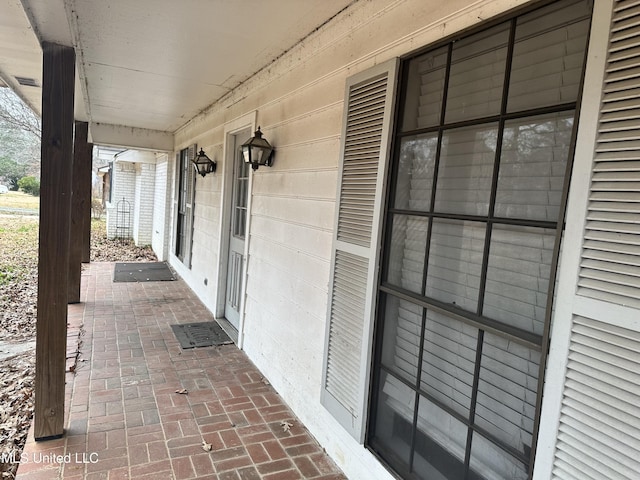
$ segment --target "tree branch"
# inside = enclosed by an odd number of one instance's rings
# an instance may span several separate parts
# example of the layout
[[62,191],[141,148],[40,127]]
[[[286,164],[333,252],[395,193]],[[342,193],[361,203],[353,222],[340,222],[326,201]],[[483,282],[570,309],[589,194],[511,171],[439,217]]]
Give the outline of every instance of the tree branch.
[[0,122],[5,128],[28,133],[32,135],[40,142],[41,135],[40,118],[26,105],[8,88],[0,88]]

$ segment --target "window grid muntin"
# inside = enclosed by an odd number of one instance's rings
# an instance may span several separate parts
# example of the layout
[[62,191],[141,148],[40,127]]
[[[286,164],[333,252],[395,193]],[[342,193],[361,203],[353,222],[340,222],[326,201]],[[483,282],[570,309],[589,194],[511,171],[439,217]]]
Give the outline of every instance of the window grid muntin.
[[[557,230],[558,222],[543,220],[519,218],[498,217],[494,215],[496,195],[498,186],[499,164],[502,151],[502,139],[506,123],[513,120],[529,118],[538,118],[545,115],[574,111],[574,127],[567,164],[567,171],[570,171],[571,163],[573,156],[571,151],[575,142],[575,128],[577,124],[575,114],[577,102],[565,104],[508,113],[504,111],[499,115],[443,125],[439,127],[433,127],[396,133],[398,139],[421,134],[438,132],[438,140],[435,163],[431,188],[431,197],[429,211],[398,209],[391,206],[387,209],[387,231],[391,231],[391,225],[395,215],[403,215],[429,218],[429,224],[427,242],[427,252],[429,252],[434,219],[453,219],[463,221],[471,221],[487,223],[487,233],[485,237],[485,258],[483,262],[478,308],[475,313],[467,316],[469,320],[477,321],[482,318],[482,306],[486,282],[486,275],[492,229],[494,224],[532,227]],[[445,131],[478,124],[482,125],[499,121],[498,140],[495,155],[488,216],[465,214],[435,212],[435,200],[437,192],[438,172],[441,158],[442,140]],[[399,294],[402,289],[386,282],[388,268],[386,256],[383,265],[382,285],[392,290],[397,289]],[[428,260],[424,265],[424,272],[422,294],[424,298],[439,303],[436,299],[424,295],[428,269]],[[392,177],[392,185],[395,190],[396,169],[394,164],[394,171]],[[519,339],[529,345],[528,335],[524,335]],[[565,172],[565,185],[563,191],[566,196],[567,176]],[[391,202],[395,202],[395,191],[390,195]],[[446,89],[443,101],[443,111],[446,106]],[[539,341],[538,346],[542,345],[542,337],[538,335]],[[506,99],[503,103],[503,109],[506,109]],[[519,337],[512,338],[518,342]],[[504,93],[508,93],[506,86]],[[445,117],[443,112],[440,118]]]
[[[518,460],[524,463],[529,463],[529,459],[521,453],[494,436],[481,426],[474,423],[473,418],[475,414],[476,403],[476,399],[478,391],[479,373],[481,366],[482,350],[484,343],[484,330],[479,329],[477,338],[478,346],[476,350],[476,357],[472,398],[470,404],[470,415],[466,417],[456,410],[440,400],[436,397],[420,387],[420,380],[421,372],[419,368],[417,378],[419,379],[414,384],[403,377],[398,375],[393,369],[382,364],[378,365],[379,371],[391,376],[397,381],[405,385],[414,391],[415,398],[414,402],[418,402],[420,397],[424,397],[463,424],[470,430],[470,434],[476,432],[482,435],[486,439],[502,449]],[[414,418],[413,425],[416,426],[418,411],[414,411]],[[423,353],[423,347],[420,351],[419,363],[422,363]],[[421,337],[421,348],[424,342],[424,334]],[[426,318],[426,308],[422,318]],[[414,427],[414,437],[418,432]],[[413,455],[413,449],[410,452],[411,459]],[[470,437],[466,442],[470,442]]]
[[[573,156],[572,152],[575,144],[576,116],[576,103],[572,103],[512,113],[506,113],[500,117],[499,143],[496,147],[496,157],[494,166],[489,216],[465,214],[453,214],[434,211],[441,149],[441,140],[444,131],[450,128],[460,128],[461,122],[440,127],[438,134],[438,143],[431,189],[431,198],[429,211],[397,209],[392,206],[388,208],[387,225],[387,231],[391,231],[393,219],[396,215],[402,215],[428,218],[429,224],[427,243],[427,253],[430,249],[434,219],[451,219],[463,221],[482,222],[487,224],[487,234],[485,238],[486,258],[483,262],[483,278],[481,282],[480,295],[477,312],[468,312],[468,315],[458,310],[455,311],[473,321],[482,323],[482,307],[485,290],[487,265],[492,231],[494,225],[508,225],[539,228],[543,230],[557,230],[558,222],[554,221],[510,217],[499,217],[494,215],[496,196],[498,185],[499,165],[500,157],[502,153],[501,142],[506,123],[512,120],[530,118],[535,119],[545,115],[566,113],[574,111],[573,132],[569,147],[569,152],[566,171],[570,171]],[[403,289],[385,281],[388,272],[387,257],[385,259],[381,285],[399,293]],[[438,300],[424,295],[428,269],[428,260],[424,265],[424,272],[422,294],[424,298],[439,304]],[[523,335],[516,335],[512,339],[529,345],[531,340],[530,336],[523,331]],[[565,172],[564,179],[563,195],[567,195],[568,177]],[[399,133],[397,137],[401,138],[406,136],[415,135],[417,131]],[[538,347],[543,344],[543,336],[536,336]],[[488,118],[473,120],[484,125]],[[434,128],[420,130],[421,134],[426,130],[433,132]],[[395,192],[390,196],[392,203],[395,199]],[[463,122],[466,127],[472,122]],[[393,178],[395,188],[395,170]],[[486,319],[490,325],[490,319]]]
[[232,235],[240,240],[244,240],[246,235],[247,207],[247,200],[249,184],[249,165],[243,161],[242,153],[240,148],[238,148],[236,154],[234,169],[235,169],[232,198],[233,199],[232,214]]
[[[438,218],[456,218],[460,220],[486,221],[487,229],[483,267],[483,286],[480,295],[484,295],[492,229],[494,224],[515,225],[556,230],[554,253],[550,266],[552,270],[556,268],[560,242],[562,233],[563,217],[574,150],[577,127],[577,107],[580,103],[581,87],[584,76],[584,60],[582,64],[582,74],[578,88],[578,97],[575,102],[569,102],[514,112],[507,112],[509,76],[511,69],[512,56],[514,47],[515,27],[518,17],[514,17],[511,22],[507,75],[503,88],[502,107],[500,115],[444,124],[448,77],[451,64],[451,45],[447,65],[447,75],[441,107],[441,121],[439,126],[402,131],[398,128],[395,133],[396,146],[403,137],[428,133],[438,133],[438,149],[433,176],[432,195],[429,211],[421,211],[387,208],[386,225],[387,235],[395,214],[423,216],[429,221],[426,258],[429,252],[433,219]],[[514,218],[503,218],[494,216],[499,170],[499,163],[502,150],[502,145],[496,147],[489,215],[482,217],[467,215],[449,215],[434,211],[439,162],[441,157],[442,134],[447,129],[493,121],[500,121],[499,133],[501,142],[507,120],[536,116],[543,114],[564,112],[574,110],[572,130],[560,206],[559,220],[555,222]],[[544,351],[543,346],[548,344],[550,302],[553,292],[552,288],[554,273],[551,274],[545,327],[543,336],[518,331],[481,316],[462,311],[456,311],[449,306],[420,295],[405,291],[384,281],[387,271],[386,256],[383,256],[379,290],[381,294],[380,305],[384,305],[384,294],[390,294],[409,299],[426,308],[435,308],[447,312],[479,329],[479,339],[474,390],[477,396],[477,384],[482,366],[481,337],[480,333],[484,330],[512,340],[535,351]],[[498,440],[469,421],[469,440],[474,431],[480,433],[485,441],[491,442],[516,459],[523,462],[527,470],[524,474],[532,475],[542,387],[542,382],[545,363],[543,354],[539,366],[536,408],[530,454],[528,458]],[[407,473],[409,478],[416,478],[412,472],[415,447],[415,437],[419,433],[416,427],[417,409],[416,405],[413,425],[413,438],[410,452],[411,462],[407,465],[397,465],[391,468]],[[390,203],[394,203],[396,196],[396,161],[394,161],[390,181]],[[472,453],[472,445],[468,442],[466,450],[466,478],[475,478],[473,470],[469,469],[469,458]],[[385,447],[369,432],[368,439],[375,453],[385,451]],[[377,411],[377,386],[380,380],[376,375],[372,383],[374,388],[373,392],[372,411]],[[402,92],[397,119],[404,119],[404,104],[405,96]],[[408,60],[403,67],[403,85],[407,86]],[[589,18],[592,5],[588,4],[585,9],[589,11],[579,21]],[[428,261],[424,264],[423,293],[428,267]],[[482,312],[483,298],[478,300],[478,313]],[[374,370],[383,369],[396,378],[391,372],[375,363]],[[415,388],[416,392],[415,406],[421,393],[419,388]],[[423,345],[425,332],[423,327],[420,344]],[[443,45],[435,45],[431,50],[435,51]],[[371,421],[371,428],[375,430],[375,421]],[[586,57],[587,36],[583,58]],[[419,368],[418,375],[418,386],[421,372]],[[388,463],[385,458],[381,457],[382,462]],[[381,345],[379,338],[377,345]],[[471,406],[475,408],[475,401]]]

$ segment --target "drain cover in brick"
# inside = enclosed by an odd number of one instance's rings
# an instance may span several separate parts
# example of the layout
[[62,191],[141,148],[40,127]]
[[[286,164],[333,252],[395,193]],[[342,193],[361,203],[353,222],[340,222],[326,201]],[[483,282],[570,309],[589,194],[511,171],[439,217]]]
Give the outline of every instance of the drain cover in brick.
[[114,282],[138,282],[161,281],[171,281],[176,280],[176,276],[169,267],[166,262],[134,262],[132,263],[116,263],[114,271]]
[[217,323],[213,321],[206,322],[171,325],[171,327],[182,348],[186,349],[228,344],[233,343],[229,337]]

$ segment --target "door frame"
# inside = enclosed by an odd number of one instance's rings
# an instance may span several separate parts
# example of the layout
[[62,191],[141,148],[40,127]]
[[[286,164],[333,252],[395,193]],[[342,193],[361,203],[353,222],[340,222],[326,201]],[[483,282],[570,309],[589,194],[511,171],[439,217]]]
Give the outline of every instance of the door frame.
[[[218,250],[218,277],[215,313],[216,318],[223,318],[225,313],[227,274],[228,268],[229,231],[231,227],[232,215],[231,208],[233,188],[233,165],[235,148],[229,148],[232,144],[234,135],[245,129],[249,129],[250,133],[255,132],[257,112],[253,111],[224,124],[221,206],[220,213],[220,228],[218,234],[219,241]],[[237,346],[242,349],[244,336],[245,305],[248,264],[248,256],[250,241],[250,234],[252,195],[253,170],[250,170],[247,197],[246,235],[243,255],[245,259],[242,274],[242,292],[239,311],[239,322]]]

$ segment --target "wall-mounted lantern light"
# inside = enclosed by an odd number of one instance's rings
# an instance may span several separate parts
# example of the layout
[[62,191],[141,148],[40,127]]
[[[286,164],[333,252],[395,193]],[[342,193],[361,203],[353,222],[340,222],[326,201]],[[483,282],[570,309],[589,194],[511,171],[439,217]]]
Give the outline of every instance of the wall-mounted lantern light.
[[257,170],[259,166],[272,166],[274,150],[273,148],[266,139],[262,138],[262,133],[259,126],[258,129],[250,139],[241,146],[242,151],[245,162],[251,164],[253,170]]
[[192,161],[198,174],[205,178],[206,174],[215,172],[217,166],[216,162],[211,160],[204,152],[201,147],[200,151]]

